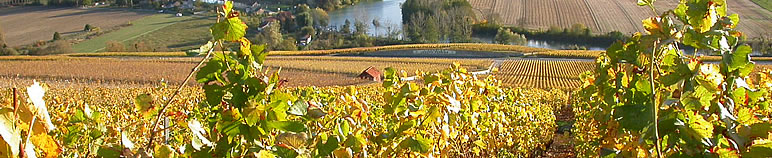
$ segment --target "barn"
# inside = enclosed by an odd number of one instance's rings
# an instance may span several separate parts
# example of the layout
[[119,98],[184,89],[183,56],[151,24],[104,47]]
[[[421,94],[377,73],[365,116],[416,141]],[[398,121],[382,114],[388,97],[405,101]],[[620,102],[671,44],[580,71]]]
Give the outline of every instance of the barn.
[[375,81],[381,81],[382,77],[382,73],[377,69],[376,68],[371,66],[364,70],[358,77],[361,79],[365,79]]

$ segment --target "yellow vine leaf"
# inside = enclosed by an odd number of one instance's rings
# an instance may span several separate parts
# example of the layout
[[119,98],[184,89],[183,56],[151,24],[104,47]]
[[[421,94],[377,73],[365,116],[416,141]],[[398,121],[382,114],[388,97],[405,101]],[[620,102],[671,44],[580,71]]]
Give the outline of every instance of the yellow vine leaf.
[[58,157],[59,155],[62,151],[59,144],[49,135],[42,133],[44,134],[39,134],[32,136],[30,141],[40,150],[44,153],[45,157],[50,158]]

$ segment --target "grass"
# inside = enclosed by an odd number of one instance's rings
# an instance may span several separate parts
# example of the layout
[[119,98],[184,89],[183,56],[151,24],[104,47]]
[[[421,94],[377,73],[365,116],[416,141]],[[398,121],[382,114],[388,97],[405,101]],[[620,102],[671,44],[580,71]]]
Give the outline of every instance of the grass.
[[172,51],[183,51],[199,47],[200,45],[205,44],[208,40],[212,38],[209,28],[215,21],[215,19],[204,17],[195,17],[189,19],[183,20],[171,25],[159,29],[147,34],[142,35],[136,38],[125,41],[123,45],[129,46],[134,43],[142,41],[143,42],[164,45]]
[[769,11],[772,11],[772,1],[768,0],[750,0],[753,2],[765,9]]
[[72,47],[75,52],[96,52],[104,49],[106,41],[117,41],[124,42],[138,37],[151,32],[161,29],[165,27],[190,18],[191,17],[175,17],[170,14],[158,14],[149,16],[133,21],[131,26],[126,27],[119,30],[102,35],[95,38],[84,41],[77,44]]

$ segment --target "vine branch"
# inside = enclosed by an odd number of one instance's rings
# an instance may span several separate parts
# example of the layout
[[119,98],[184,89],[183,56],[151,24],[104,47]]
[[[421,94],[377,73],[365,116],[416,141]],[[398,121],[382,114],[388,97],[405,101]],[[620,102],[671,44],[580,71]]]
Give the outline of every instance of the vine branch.
[[[162,117],[164,116],[164,113],[172,101],[173,102],[176,97],[192,77],[207,60],[211,55],[215,47],[211,47],[207,52],[206,56],[203,58],[201,60],[191,71],[186,78],[180,85],[175,92],[171,97],[162,107],[153,124],[152,125],[152,130],[150,130],[151,133],[150,138],[147,145],[146,144],[147,149],[151,149],[156,132],[157,133],[156,129],[158,128],[157,125]],[[217,45],[218,42],[214,42],[214,44],[212,45]]]
[[659,132],[658,129],[658,113],[659,107],[657,103],[656,93],[654,83],[655,62],[657,49],[658,41],[654,41],[654,48],[652,51],[652,53],[650,61],[650,85],[652,93],[652,99],[653,109],[654,117],[653,115],[654,123],[655,137],[656,137],[655,141],[655,145],[657,152],[657,157],[660,158],[662,157],[660,145],[661,145]]

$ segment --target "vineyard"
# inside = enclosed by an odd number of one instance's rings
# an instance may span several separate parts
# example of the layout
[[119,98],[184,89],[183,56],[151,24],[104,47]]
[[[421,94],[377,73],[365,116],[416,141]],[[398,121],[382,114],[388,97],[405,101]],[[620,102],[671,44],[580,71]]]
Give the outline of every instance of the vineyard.
[[[613,0],[468,0],[480,18],[488,17],[492,15],[496,15],[501,18],[500,23],[506,25],[538,30],[546,30],[553,26],[561,28],[570,28],[575,24],[581,24],[587,27],[594,33],[604,33],[614,31],[619,31],[628,35],[635,32],[641,32],[645,29],[640,25],[640,20],[657,15],[647,7],[637,7],[635,1],[629,0],[625,1]],[[772,34],[768,28],[772,28],[772,13],[748,0],[734,0],[728,1],[729,13],[738,13],[742,21],[738,29],[743,32],[750,38],[765,36]],[[660,0],[653,3],[657,8],[675,8],[678,4],[678,0]],[[658,10],[659,14],[666,10]]]
[[[12,87],[13,78],[29,81],[33,79],[77,84],[84,83],[102,83],[112,86],[128,85],[132,87],[147,85],[153,85],[162,80],[171,84],[177,84],[184,80],[185,72],[195,65],[201,58],[195,57],[165,57],[161,58],[145,57],[118,58],[114,57],[77,57],[55,56],[29,57],[10,57],[0,58],[0,80],[7,81],[1,83],[0,87]],[[289,57],[279,56],[275,57],[267,57],[266,67],[275,70],[282,70],[283,78],[289,81],[286,85],[291,87],[302,86],[338,86],[353,85],[370,83],[357,77],[361,72],[371,66],[380,69],[391,67],[403,70],[412,75],[418,70],[433,72],[448,68],[451,63],[458,62],[463,63],[463,67],[473,70],[484,70],[490,66],[491,61],[484,59],[444,59],[422,58],[388,58],[354,57],[288,56]],[[189,84],[195,84],[192,80]]]
[[[211,28],[212,40],[198,49],[187,53],[197,57],[181,57],[179,53],[169,53],[163,57],[145,53],[80,54],[34,57],[2,57],[0,63],[0,157],[334,157],[338,158],[377,157],[772,157],[772,72],[766,60],[751,59],[752,47],[737,44],[743,34],[737,31],[737,17],[731,17],[721,10],[728,2],[722,0],[714,1],[690,0],[676,7],[678,11],[641,21],[647,33],[636,33],[630,39],[616,42],[605,51],[531,51],[521,57],[488,59],[440,58],[407,58],[336,56],[271,56],[264,45],[256,45],[246,38],[246,28],[229,0],[217,9],[218,18]],[[502,49],[463,44],[396,45],[393,49],[410,47]],[[369,66],[382,71],[380,82],[358,79],[356,75]],[[690,56],[679,48],[682,44],[721,55],[708,57]],[[639,0],[638,5],[654,8],[653,0]],[[286,55],[342,53],[330,50]],[[371,47],[353,51],[380,50],[384,47]],[[540,1],[540,5],[555,4],[559,1]],[[229,52],[215,50],[228,47]]]
[[581,82],[578,76],[586,71],[590,71],[593,70],[594,62],[572,61],[546,60],[529,60],[506,60],[501,64],[499,72],[494,74],[505,86],[531,88],[551,89],[555,88],[560,89],[572,90],[580,86]]

